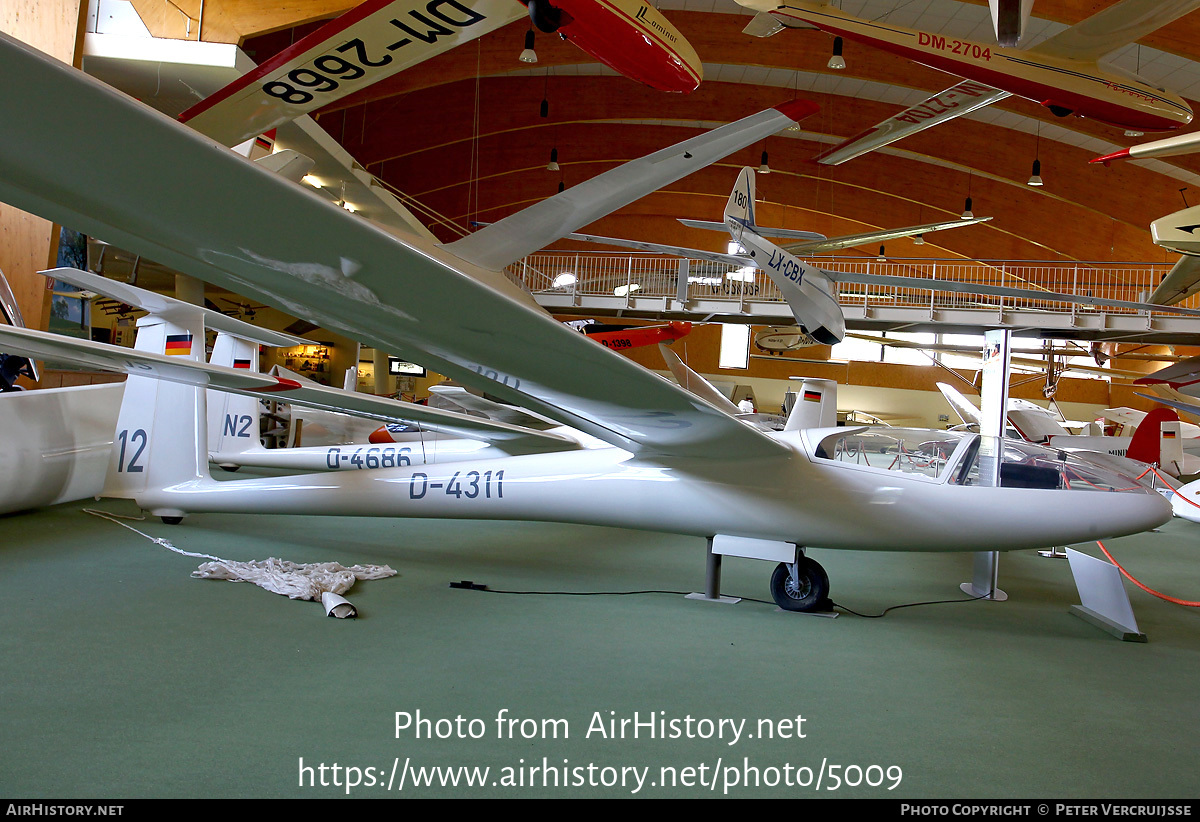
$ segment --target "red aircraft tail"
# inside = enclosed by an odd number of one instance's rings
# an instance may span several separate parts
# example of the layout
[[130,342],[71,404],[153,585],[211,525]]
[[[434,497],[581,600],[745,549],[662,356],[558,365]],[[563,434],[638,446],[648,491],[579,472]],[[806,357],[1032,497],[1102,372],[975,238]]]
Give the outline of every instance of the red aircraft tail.
[[1167,421],[1178,421],[1178,416],[1173,410],[1160,407],[1149,412],[1138,426],[1132,438],[1126,454],[1128,458],[1151,464],[1159,464],[1161,460],[1161,423]]

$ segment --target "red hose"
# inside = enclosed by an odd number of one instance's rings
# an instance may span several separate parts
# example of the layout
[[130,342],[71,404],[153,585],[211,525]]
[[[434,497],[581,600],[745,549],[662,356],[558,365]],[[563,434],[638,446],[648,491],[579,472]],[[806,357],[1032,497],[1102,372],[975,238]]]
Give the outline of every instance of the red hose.
[[1112,556],[1098,539],[1097,544],[1112,564],[1116,566],[1123,575],[1138,587],[1154,596],[1169,602],[1189,607],[1200,607],[1200,602],[1188,601],[1169,596],[1156,591],[1143,584],[1127,572]]

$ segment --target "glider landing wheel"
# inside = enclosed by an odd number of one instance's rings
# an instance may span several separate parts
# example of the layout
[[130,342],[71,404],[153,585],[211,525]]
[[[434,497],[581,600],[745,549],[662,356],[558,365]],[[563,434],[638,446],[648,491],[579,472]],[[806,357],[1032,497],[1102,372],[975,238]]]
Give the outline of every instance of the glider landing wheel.
[[165,524],[171,525],[175,525],[180,524],[183,520],[183,516],[161,516],[160,519]]
[[807,557],[801,557],[795,565],[795,574],[791,573],[793,566],[787,563],[780,563],[772,574],[770,585],[772,596],[776,604],[783,610],[805,612],[827,607],[829,588],[828,576],[822,566]]

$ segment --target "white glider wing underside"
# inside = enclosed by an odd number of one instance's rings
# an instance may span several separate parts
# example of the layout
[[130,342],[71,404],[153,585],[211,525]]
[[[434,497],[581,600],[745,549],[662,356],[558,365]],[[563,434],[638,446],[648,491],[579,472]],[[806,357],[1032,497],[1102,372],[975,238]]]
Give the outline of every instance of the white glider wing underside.
[[487,269],[498,270],[614,211],[758,140],[780,131],[816,111],[817,106],[809,101],[795,100],[750,116],[612,169],[483,228],[468,236],[446,245],[446,249],[462,259]]
[[917,289],[1068,303],[1101,307],[1106,306],[1129,308],[1144,311],[1166,311],[1192,316],[1200,316],[1200,310],[1140,302],[1101,298],[1044,290],[1003,287],[967,282],[902,276],[864,274],[821,270],[834,281],[871,285],[892,286]]
[[648,242],[578,233],[571,233],[565,238],[633,249],[654,253],[673,255],[733,266],[757,266],[756,262],[748,257]]
[[256,372],[188,360],[168,355],[145,352],[28,329],[0,327],[0,347],[43,359],[71,364],[97,370],[141,376],[153,376],[167,381],[208,388],[264,399],[274,399],[321,410],[347,412],[385,422],[420,422],[426,429],[503,445],[515,445],[521,452],[569,449],[577,444],[561,436],[382,397],[337,389]]
[[1009,97],[1011,93],[971,80],[964,81],[919,103],[867,130],[817,155],[814,159],[823,165],[838,165],[906,137]]
[[1200,257],[1189,255],[1183,256],[1179,259],[1150,296],[1149,301],[1156,304],[1169,305],[1175,304],[1200,291]]
[[885,242],[890,240],[967,226],[991,220],[991,216],[967,219],[955,219],[901,228],[881,230],[814,241],[797,243],[784,246],[784,249],[794,254],[819,254],[876,242]]
[[[827,239],[825,235],[815,232],[800,230],[768,227],[753,225],[755,231],[761,236],[771,238],[778,238],[809,241],[818,241]],[[679,222],[688,227],[727,233],[728,229],[724,222],[716,221],[707,221],[679,218]]]
[[311,340],[253,325],[213,310],[103,277],[94,273],[72,268],[59,268],[40,272],[45,276],[94,292],[182,325],[187,325],[187,318],[199,314],[205,326],[215,331],[227,333],[235,337],[271,347],[288,347],[311,344]]
[[[537,309],[492,290],[470,276],[471,268],[439,248],[412,245],[275,175],[121,93],[0,34],[0,75],[22,79],[0,86],[0,200],[109,241],[161,263],[423,365],[446,376],[640,454],[735,459],[786,455],[787,448],[568,328]],[[87,128],[64,127],[61,112],[72,111]],[[778,129],[787,123],[766,113]]]
[[1093,15],[1035,46],[1031,51],[1039,54],[1083,61],[1093,61],[1162,27],[1200,7],[1200,0],[1124,0]]

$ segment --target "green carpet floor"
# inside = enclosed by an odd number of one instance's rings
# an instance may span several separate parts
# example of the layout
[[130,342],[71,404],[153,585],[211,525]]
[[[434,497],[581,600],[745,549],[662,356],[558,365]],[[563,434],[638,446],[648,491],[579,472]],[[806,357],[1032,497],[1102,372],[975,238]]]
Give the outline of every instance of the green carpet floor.
[[[1001,558],[1001,584],[1010,601],[942,604],[896,610],[882,618],[794,616],[757,601],[725,606],[658,594],[619,597],[517,596],[449,589],[447,582],[466,578],[511,591],[702,590],[705,546],[696,540],[609,529],[538,524],[202,515],[170,528],[153,519],[133,524],[186,550],[232,558],[391,564],[399,576],[358,584],[348,595],[360,610],[359,620],[326,619],[319,605],[289,600],[249,585],[191,579],[197,560],[179,556],[72,504],[0,519],[0,661],[0,795],[15,797],[320,797],[346,794],[346,766],[359,769],[357,795],[422,796],[603,797],[636,796],[1005,797],[1195,797],[1200,791],[1200,614],[1129,589],[1147,644],[1121,643],[1067,612],[1078,601],[1067,563],[1024,552]],[[833,600],[868,614],[899,603],[961,598],[957,585],[970,577],[971,556],[812,551],[831,575]],[[1111,541],[1114,556],[1150,584],[1188,599],[1200,599],[1200,526],[1176,520],[1159,532]],[[463,718],[481,738],[416,739],[411,729],[395,732],[397,711],[433,720]],[[726,560],[725,593],[769,600],[767,563]],[[592,722],[635,718],[676,722],[684,738],[604,738]],[[433,766],[490,768],[483,787],[412,784]],[[722,719],[745,720],[739,740],[688,738]],[[514,739],[500,737],[496,716],[518,719]],[[127,503],[105,502],[96,507],[133,514]],[[786,738],[761,738],[768,725]]]

